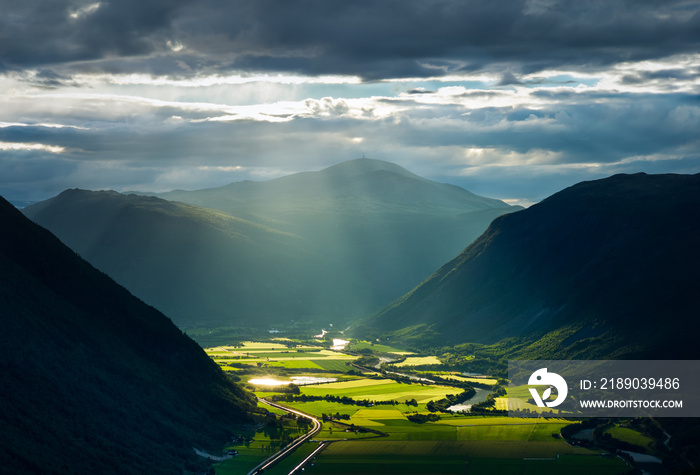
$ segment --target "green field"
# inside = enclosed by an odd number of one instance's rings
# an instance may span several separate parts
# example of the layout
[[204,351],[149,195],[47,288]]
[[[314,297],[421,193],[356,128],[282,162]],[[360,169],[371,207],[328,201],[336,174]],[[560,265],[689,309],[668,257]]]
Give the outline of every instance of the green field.
[[614,438],[621,441],[636,445],[645,449],[645,450],[649,450],[653,440],[646,436],[635,430],[623,427],[616,426],[617,425],[605,431],[608,433]]
[[411,366],[432,365],[440,365],[443,363],[435,356],[426,356],[424,357],[408,357],[402,362],[394,364],[394,366],[401,367]]
[[316,361],[299,359],[300,360],[268,361],[264,363],[266,367],[274,367],[290,369],[323,369]]
[[344,373],[352,368],[345,363],[352,361],[357,357],[317,347],[304,346],[290,349],[279,343],[242,342],[243,347],[221,346],[204,349],[207,354],[226,371],[236,371],[240,369],[230,366],[231,363],[296,370],[310,369]]
[[623,473],[628,468],[622,459],[603,457],[581,448],[577,454],[560,452],[560,444],[544,443],[530,443],[518,441],[476,441],[350,441],[333,443],[316,458],[314,465],[306,468],[305,473],[320,474],[383,474],[387,473],[408,474],[527,474],[538,475],[561,474],[586,474],[609,475]]
[[369,349],[377,353],[390,353],[400,355],[405,355],[414,354],[411,352],[399,349],[389,346],[375,343],[375,344],[368,342],[357,342],[351,344],[346,347],[348,351],[356,351],[360,350]]
[[268,411],[278,415],[283,415],[287,414],[287,412],[267,404],[263,402],[259,402],[259,407],[266,409]]
[[455,387],[397,383],[386,379],[366,379],[333,383],[303,388],[303,393],[316,396],[332,395],[347,396],[357,400],[384,401],[393,401],[402,402],[415,398],[420,405],[433,400],[442,399],[448,394],[456,394],[462,391]]
[[449,374],[445,375],[439,375],[442,377],[449,380],[454,380],[458,381],[479,383],[493,386],[497,384],[498,380],[494,378],[485,378],[467,377],[454,374]]

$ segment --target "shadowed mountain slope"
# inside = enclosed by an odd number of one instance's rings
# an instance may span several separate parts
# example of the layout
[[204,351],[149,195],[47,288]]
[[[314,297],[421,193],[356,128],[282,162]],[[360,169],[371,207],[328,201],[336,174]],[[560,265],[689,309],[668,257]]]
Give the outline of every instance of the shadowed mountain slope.
[[247,411],[255,405],[250,396],[226,377],[193,340],[183,334],[167,317],[144,303],[76,255],[49,232],[30,221],[0,197],[0,406],[0,466],[8,473],[180,473],[202,469],[202,462],[191,447],[219,448],[225,442],[233,424],[248,421]]
[[[301,299],[326,299],[328,294],[317,294],[311,283],[322,285],[314,279],[323,264],[312,252],[302,238],[214,211],[152,197],[125,195],[115,192],[95,192],[80,190],[68,190],[54,198],[25,209],[27,215],[56,234],[66,244],[95,266],[108,274],[135,294],[168,315],[179,325],[186,326],[213,324],[248,318],[264,321],[271,315],[297,314],[297,302]],[[317,302],[306,302],[310,308]]]
[[423,179],[394,164],[361,158],[320,171],[297,174],[265,182],[242,182],[215,189],[161,194],[165,199],[183,201],[190,205],[144,196],[70,190],[50,200],[24,209],[25,214],[60,237],[65,243],[144,300],[162,310],[182,327],[286,323],[290,320],[313,319],[342,322],[368,315],[409,290],[480,234],[496,216],[518,209],[496,200],[480,197],[458,187]]
[[493,342],[509,337],[539,335],[566,327],[576,329],[563,344],[580,346],[582,341],[608,333],[610,347],[603,352],[665,355],[669,357],[698,356],[692,342],[700,328],[700,175],[636,175],[615,175],[606,179],[578,184],[560,192],[526,210],[497,218],[483,235],[415,289],[364,323],[359,331],[399,335],[395,330],[420,325],[445,342]]

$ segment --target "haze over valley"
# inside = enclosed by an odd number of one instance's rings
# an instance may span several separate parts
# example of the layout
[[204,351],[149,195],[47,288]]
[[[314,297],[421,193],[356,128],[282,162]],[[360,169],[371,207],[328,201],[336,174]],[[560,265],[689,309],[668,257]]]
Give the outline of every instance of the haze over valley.
[[520,209],[495,200],[477,196],[459,187],[429,181],[388,162],[358,158],[318,172],[303,173],[264,182],[239,182],[220,188],[188,192],[176,191],[154,197],[70,189],[54,198],[25,208],[22,212],[49,230],[98,268],[109,274],[139,297],[164,312],[183,328],[288,324],[292,320],[346,325],[350,320],[369,315],[417,285],[444,262],[458,253],[487,228],[494,217]]

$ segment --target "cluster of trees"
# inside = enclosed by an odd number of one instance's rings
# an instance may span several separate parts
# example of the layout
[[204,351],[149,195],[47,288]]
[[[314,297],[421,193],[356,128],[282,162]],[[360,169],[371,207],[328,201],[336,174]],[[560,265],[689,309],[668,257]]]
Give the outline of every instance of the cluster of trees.
[[379,364],[380,361],[378,357],[372,356],[366,356],[361,358],[360,358],[354,362],[359,366],[366,367],[374,367]]
[[453,405],[458,404],[463,401],[467,400],[474,396],[476,392],[473,388],[469,388],[469,389],[457,395],[448,394],[446,397],[437,401],[431,401],[427,403],[426,408],[431,412],[435,412],[439,411],[443,412],[447,412],[447,408]]
[[341,414],[338,412],[334,413],[336,414],[328,414],[322,413],[321,418],[323,422],[334,420],[350,420],[350,415],[346,414]]
[[441,346],[419,345],[415,347],[407,347],[408,351],[429,355],[437,355],[443,364],[454,370],[465,370],[478,373],[506,377],[508,371],[507,356],[512,353],[512,348],[520,342],[513,339],[507,339],[502,343],[487,345],[475,343],[466,343],[453,346]]
[[[428,374],[425,376],[429,379],[433,380],[437,383],[444,385],[447,385],[464,389],[468,389],[474,387],[484,389],[491,389],[495,391],[499,388],[501,384],[502,379],[495,385],[488,384],[480,382],[472,381],[462,381],[451,379],[444,378],[439,375],[433,374]],[[506,380],[502,384],[507,384]]]
[[[334,395],[316,396],[288,392],[287,394],[275,394],[270,397],[271,400],[277,402],[303,402],[324,401],[344,404],[349,405],[354,405],[366,407],[370,407],[376,405],[399,405],[399,402],[392,400],[384,401],[356,400],[347,396],[338,396]],[[405,401],[406,405],[417,406],[418,404],[415,398]]]
[[416,423],[435,422],[440,420],[441,418],[439,415],[432,413],[427,415],[423,414],[415,414],[407,415],[407,419],[412,422]]
[[[290,394],[295,394],[297,395],[301,393],[300,388],[296,385],[292,383],[287,385],[273,386],[262,386],[255,388],[256,391],[263,392],[270,392]],[[248,385],[249,389],[253,387],[252,385]],[[271,397],[274,398],[275,394]]]

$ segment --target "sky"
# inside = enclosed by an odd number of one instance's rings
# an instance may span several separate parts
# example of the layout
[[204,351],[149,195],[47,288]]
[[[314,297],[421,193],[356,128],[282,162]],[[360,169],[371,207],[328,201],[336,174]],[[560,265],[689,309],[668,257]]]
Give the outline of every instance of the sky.
[[331,0],[0,0],[0,195],[12,200],[44,200],[70,188],[158,191],[214,187],[242,180],[266,180],[301,171],[316,170],[361,156],[394,162],[426,178],[458,185],[478,194],[528,206],[574,183],[622,173],[700,173],[700,0],[607,0],[374,0],[337,1]]

